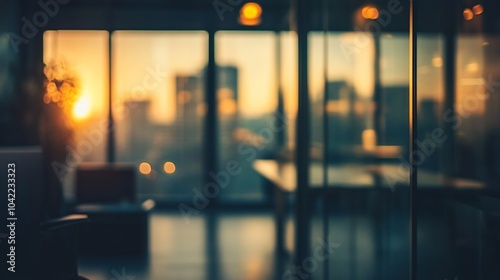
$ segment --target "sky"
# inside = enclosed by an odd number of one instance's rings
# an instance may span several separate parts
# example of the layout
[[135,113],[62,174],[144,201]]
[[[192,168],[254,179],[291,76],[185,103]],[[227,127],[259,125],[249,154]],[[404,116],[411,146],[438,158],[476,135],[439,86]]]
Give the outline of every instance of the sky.
[[103,114],[107,105],[108,85],[108,81],[107,77],[108,73],[108,53],[107,49],[108,43],[108,33],[104,31],[46,31],[44,34],[44,64],[56,59],[63,59],[69,63],[72,70],[80,80],[81,84],[81,95],[89,98],[92,105],[92,113],[96,113]]
[[[149,90],[147,98],[153,100],[151,118],[158,122],[171,122],[175,115],[175,74],[198,74],[207,63],[208,38],[205,31],[174,32],[170,31],[158,32],[143,32],[117,31],[112,34],[113,71],[112,75],[114,100],[125,100],[131,96],[135,87],[143,85],[143,79],[149,74],[148,69],[158,68],[165,72],[165,79]],[[237,65],[239,72],[239,94],[240,98],[238,106],[242,115],[251,117],[274,111],[276,103],[276,86],[275,71],[274,36],[272,32],[260,32],[245,35],[231,32],[218,32],[216,41],[217,47],[216,60],[219,65]],[[45,33],[44,42],[44,58],[46,62],[55,57],[62,57],[67,60],[81,78],[83,86],[82,91],[85,95],[89,95],[92,101],[92,113],[103,113],[107,102],[107,73],[108,69],[107,46],[108,40],[106,32],[96,31],[50,31]]]
[[[142,86],[151,69],[157,68],[166,73],[164,78],[153,85],[144,98],[152,100],[151,117],[155,122],[170,123],[175,119],[175,74],[198,74],[207,63],[208,35],[203,31],[117,31],[112,34],[112,59],[113,63],[112,84],[114,101],[122,101],[131,97],[134,88]],[[271,32],[245,32],[221,31],[216,33],[216,62],[220,65],[236,65],[239,72],[239,92],[238,109],[243,117],[255,117],[274,111],[277,103],[276,90],[277,86],[276,71],[275,34]],[[373,59],[374,55],[373,40],[370,34],[358,32],[330,33],[328,37],[327,51],[325,59],[323,32],[309,34],[309,85],[311,98],[318,98],[323,91],[324,63],[328,61],[327,70],[328,80],[345,80],[352,84],[359,95],[367,97],[371,96],[373,88]],[[106,111],[108,91],[108,33],[104,31],[47,31],[44,35],[44,58],[46,62],[56,57],[66,59],[82,81],[82,94],[91,101],[90,114],[104,115]],[[408,34],[381,35],[381,79],[383,85],[404,85],[408,83]],[[282,33],[282,85],[285,95],[285,101],[289,111],[296,111],[297,81],[297,48],[296,35],[291,32]],[[422,40],[422,46],[430,50],[431,57],[424,57],[425,61],[419,61],[420,66],[431,66],[429,73],[422,71],[423,78],[430,80],[423,89],[423,93],[439,93],[442,87],[439,76],[431,64],[433,57],[442,55],[438,39]],[[345,52],[347,46],[351,52]]]

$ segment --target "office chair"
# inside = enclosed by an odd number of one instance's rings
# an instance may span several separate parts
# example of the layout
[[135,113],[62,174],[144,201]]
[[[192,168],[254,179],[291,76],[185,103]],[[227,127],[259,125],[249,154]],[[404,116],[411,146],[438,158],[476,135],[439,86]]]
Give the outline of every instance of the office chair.
[[[14,236],[15,242],[0,240],[0,261],[4,264],[11,261],[8,265],[14,267],[15,273],[10,272],[6,269],[2,269],[2,279],[34,279],[73,280],[86,279],[78,275],[76,255],[77,243],[77,232],[80,224],[88,221],[88,217],[84,215],[72,215],[46,220],[43,213],[47,211],[47,203],[44,198],[51,194],[43,195],[49,188],[44,184],[46,175],[43,168],[43,158],[41,149],[37,147],[13,147],[9,148],[0,148],[0,168],[3,179],[7,184],[7,178],[11,179],[5,187],[13,191],[0,191],[0,201],[6,201],[10,200],[8,204],[0,204],[5,208],[0,211],[0,220],[14,223],[15,227],[8,232],[7,236]],[[2,252],[14,252],[9,257]]]

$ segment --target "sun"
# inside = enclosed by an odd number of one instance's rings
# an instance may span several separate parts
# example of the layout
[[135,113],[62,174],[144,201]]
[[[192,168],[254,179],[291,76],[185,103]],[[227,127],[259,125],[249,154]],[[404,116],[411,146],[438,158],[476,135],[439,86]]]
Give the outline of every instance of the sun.
[[86,118],[90,115],[91,108],[91,104],[90,99],[86,96],[82,96],[75,104],[73,108],[72,114],[75,119],[78,120],[82,120]]

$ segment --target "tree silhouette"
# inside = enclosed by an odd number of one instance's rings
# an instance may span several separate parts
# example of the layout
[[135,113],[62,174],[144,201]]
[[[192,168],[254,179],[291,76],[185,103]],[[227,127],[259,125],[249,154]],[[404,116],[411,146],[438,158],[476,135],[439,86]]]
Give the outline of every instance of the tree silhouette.
[[44,105],[41,123],[41,140],[45,156],[46,176],[47,188],[45,194],[45,201],[48,209],[46,214],[48,218],[60,215],[62,205],[64,177],[57,173],[52,167],[54,162],[66,162],[75,143],[74,138],[74,123],[71,117],[72,110],[81,93],[80,81],[65,60],[63,59],[56,61],[52,61],[45,65],[44,72],[45,76],[43,101]]

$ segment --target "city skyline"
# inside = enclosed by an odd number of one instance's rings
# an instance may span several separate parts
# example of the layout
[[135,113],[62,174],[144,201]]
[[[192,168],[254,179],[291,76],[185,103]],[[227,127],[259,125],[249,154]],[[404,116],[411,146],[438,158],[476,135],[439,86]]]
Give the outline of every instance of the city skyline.
[[[153,71],[161,72],[165,76],[139,99],[149,98],[153,101],[152,117],[156,122],[165,123],[174,121],[175,111],[175,76],[180,75],[193,75],[205,67],[207,59],[207,34],[203,31],[191,31],[187,32],[163,31],[159,32],[115,31],[112,36],[113,43],[112,50],[113,73],[112,74],[113,102],[123,102],[133,96],[132,92],[143,83],[145,78]],[[234,65],[240,70],[239,85],[240,96],[237,106],[239,112],[242,116],[253,117],[274,111],[277,104],[277,90],[275,46],[276,40],[274,32],[241,32],[221,31],[216,33],[216,61],[218,65]],[[44,35],[44,60],[64,57],[78,74],[82,81],[82,93],[91,105],[89,114],[105,115],[107,106],[108,78],[108,60],[107,55],[108,33],[104,31],[47,31]],[[352,32],[344,33],[332,33],[329,37],[329,79],[345,80],[351,83],[360,94],[368,97],[372,94],[373,80],[373,68],[365,62],[374,60],[372,42],[349,57],[342,52],[341,46],[353,43],[359,34]],[[281,85],[287,112],[295,112],[297,107],[296,64],[296,35],[292,32],[281,32]],[[407,72],[398,70],[405,69],[406,61],[397,58],[406,54],[391,55],[404,50],[402,46],[408,42],[397,36],[384,36],[382,40],[382,83],[387,85],[404,84],[407,80]],[[312,32],[310,36],[310,92],[312,99],[323,91],[322,77],[323,65],[321,33]]]

